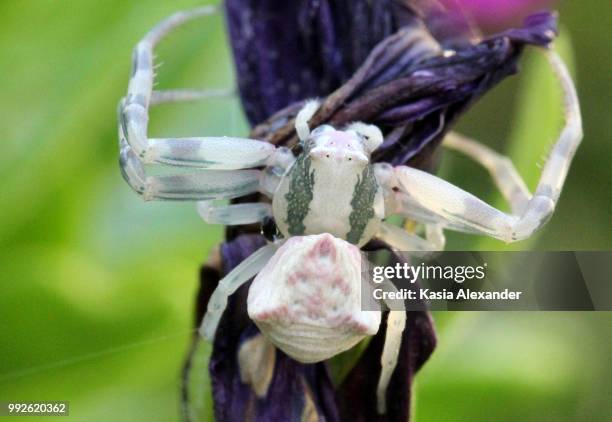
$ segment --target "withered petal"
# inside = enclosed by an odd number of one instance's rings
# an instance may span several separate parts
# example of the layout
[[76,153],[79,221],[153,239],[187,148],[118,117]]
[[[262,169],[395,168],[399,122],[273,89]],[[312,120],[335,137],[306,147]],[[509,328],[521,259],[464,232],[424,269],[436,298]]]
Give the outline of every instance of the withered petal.
[[[429,159],[439,143],[455,122],[474,102],[508,76],[516,73],[518,60],[525,45],[548,46],[556,35],[556,15],[546,12],[527,17],[523,28],[512,29],[480,41],[459,24],[454,40],[449,30],[446,34],[435,31],[442,39],[436,41],[426,24],[441,20],[421,16],[423,8],[411,7],[408,2],[401,2],[403,14],[398,12],[397,2],[373,2],[371,9],[361,6],[371,21],[382,14],[390,25],[386,36],[376,44],[376,36],[366,36],[370,27],[364,25],[359,32],[351,25],[346,26],[348,32],[335,30],[320,47],[326,51],[330,48],[346,47],[344,40],[356,35],[355,45],[360,46],[371,42],[370,54],[364,56],[362,48],[340,50],[341,64],[333,69],[325,64],[326,58],[317,50],[303,45],[304,24],[296,31],[287,31],[285,38],[268,37],[267,41],[257,47],[260,54],[234,47],[236,66],[249,66],[251,73],[238,70],[238,78],[243,104],[252,123],[259,122],[250,135],[280,145],[292,146],[298,141],[292,121],[305,98],[320,97],[324,100],[320,109],[311,120],[313,127],[327,122],[339,126],[356,120],[377,124],[386,136],[386,142],[373,156],[373,160],[424,168],[430,167]],[[295,97],[280,88],[270,88],[273,82],[258,78],[259,72],[273,77],[278,87],[289,87],[300,72],[325,84],[301,83]],[[270,67],[267,51],[279,52],[284,48],[292,51],[278,55],[276,65]],[[336,2],[320,1],[333,12]],[[245,47],[249,42],[232,38],[235,44]],[[361,17],[358,0],[352,7],[356,7],[354,15]],[[333,28],[345,28],[336,17]]]
[[292,1],[270,0],[225,0],[227,22],[243,107],[251,124],[258,124],[285,107],[308,98],[326,96],[351,77],[356,69],[361,65],[375,45],[402,27],[418,21],[409,2],[393,0],[314,0]]

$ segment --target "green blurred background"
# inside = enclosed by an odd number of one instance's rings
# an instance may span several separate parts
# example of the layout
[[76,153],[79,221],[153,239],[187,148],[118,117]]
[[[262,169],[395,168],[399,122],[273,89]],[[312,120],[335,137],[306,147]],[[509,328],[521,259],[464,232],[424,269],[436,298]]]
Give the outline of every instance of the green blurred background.
[[[198,268],[214,244],[219,243],[223,229],[200,222],[192,203],[143,203],[127,188],[118,171],[115,108],[127,85],[132,47],[154,23],[176,10],[204,3],[198,0],[150,1],[94,0],[3,0],[0,5],[0,137],[3,147],[0,165],[0,400],[70,400],[71,419],[87,421],[172,421],[179,416],[179,372],[192,332],[190,328]],[[415,415],[417,421],[516,421],[611,421],[612,366],[612,313],[435,313],[439,337],[438,348],[417,379]],[[560,4],[563,37],[561,51],[574,67],[583,110],[586,135],[553,219],[534,240],[510,246],[465,235],[449,235],[449,248],[580,250],[612,249],[611,191],[612,119],[609,115],[612,81],[609,27],[603,23],[612,13],[612,2],[592,0]],[[558,131],[557,92],[539,54],[527,54],[521,76],[509,79],[479,103],[461,122],[460,130],[511,154],[533,187],[539,171],[536,165]],[[190,24],[159,47],[159,87],[232,87],[233,75],[222,18],[215,16],[202,24]],[[153,136],[218,135],[244,135],[248,131],[236,99],[220,99],[201,104],[163,106],[153,112],[150,129]],[[483,170],[463,158],[445,154],[440,175],[496,204],[500,202]]]

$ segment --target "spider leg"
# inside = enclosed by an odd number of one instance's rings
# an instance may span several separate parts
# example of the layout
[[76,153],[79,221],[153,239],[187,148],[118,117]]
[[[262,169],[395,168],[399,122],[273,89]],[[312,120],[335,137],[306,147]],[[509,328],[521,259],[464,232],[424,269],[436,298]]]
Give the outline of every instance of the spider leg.
[[120,165],[123,177],[137,194],[142,196],[144,200],[202,200],[235,198],[257,192],[260,188],[261,171],[253,170],[220,171],[216,170],[166,175],[148,176],[145,172],[143,164],[123,139],[120,143],[121,147],[120,156]]
[[303,143],[309,136],[310,134],[310,128],[308,122],[314,115],[319,108],[320,104],[319,100],[308,100],[302,108],[298,113],[295,120],[295,128],[299,138]]
[[554,52],[547,52],[548,59],[564,91],[565,125],[546,162],[534,195],[529,200],[520,214],[507,214],[487,204],[473,195],[437,177],[419,170],[403,166],[397,167],[395,171],[400,190],[406,193],[423,208],[441,217],[449,223],[467,227],[479,233],[509,242],[525,239],[539,229],[550,218],[559,196],[573,157],[582,137],[582,128],[580,112],[577,96],[572,81],[564,64]]
[[397,226],[383,222],[377,232],[376,237],[388,244],[394,250],[398,252],[415,252],[417,256],[419,253],[442,250],[444,247],[445,241],[441,226],[435,225],[426,225],[426,237],[425,239],[417,235],[412,234]]
[[[267,217],[272,215],[271,205],[261,202],[224,205],[215,205],[209,200],[207,201],[199,201],[197,207],[199,215],[207,222],[212,224],[235,225],[251,224],[263,221]],[[271,160],[269,160],[268,165],[262,172],[260,176],[259,187],[259,191],[271,198],[276,190],[282,176],[293,163],[295,159],[292,152],[286,147],[279,147]]]
[[[390,309],[387,319],[387,326],[385,336],[385,340],[381,357],[381,372],[377,388],[377,410],[379,414],[386,414],[386,392],[392,375],[396,367],[398,359],[401,344],[402,336],[406,323],[406,313],[403,301],[399,300],[395,301],[385,300],[385,302]],[[398,292],[396,288],[389,280],[385,280],[383,286],[386,291]],[[403,310],[395,310],[399,305]]]
[[268,161],[267,166],[263,171],[260,183],[260,191],[269,197],[272,198],[280,182],[281,178],[293,164],[296,159],[291,150],[286,147],[278,147],[275,152]]
[[179,89],[175,90],[156,90],[151,93],[150,106],[153,106],[166,103],[185,102],[202,100],[211,98],[224,97],[230,97],[235,95],[235,90],[231,89],[209,89],[205,90],[185,89]]
[[207,311],[200,327],[200,334],[209,340],[213,339],[218,325],[222,315],[227,305],[228,299],[237,289],[257,274],[265,265],[274,254],[279,246],[279,244],[269,244],[264,246],[256,251],[236,267],[221,280],[211,296],[208,304]]
[[456,133],[450,133],[444,140],[443,145],[464,154],[480,164],[488,170],[492,177],[497,187],[500,191],[505,199],[510,205],[513,213],[517,214],[522,212],[531,198],[531,194],[513,164],[509,158],[496,152],[488,147],[476,141],[467,138]]
[[245,138],[223,137],[196,137],[174,138],[150,138],[146,140],[146,146],[141,150],[136,149],[140,141],[134,141],[134,130],[130,131],[129,120],[126,127],[121,128],[127,142],[127,147],[133,150],[138,158],[146,164],[162,164],[174,166],[192,167],[204,169],[229,170],[252,168],[265,165],[269,157],[273,155],[275,147],[269,143]]
[[[150,105],[162,102],[188,100],[224,94],[218,91],[153,91],[153,48],[167,33],[191,19],[216,13],[217,8],[208,6],[177,13],[164,20],[149,32],[137,45],[134,51],[132,72],[127,95],[119,104],[119,114],[120,164],[123,176],[133,189],[145,199],[201,200],[238,197],[260,190],[261,172],[253,170],[237,171],[215,171],[220,170],[235,170],[262,166],[274,159],[276,148],[269,143],[250,139],[226,137],[148,138],[148,115]],[[148,176],[145,170],[145,164],[160,164],[213,170],[172,175]]]
[[[206,200],[197,202],[197,209],[199,214],[203,220],[211,224],[234,225],[240,225],[251,224],[261,222],[267,217],[272,216],[272,210],[270,204],[262,202],[246,203],[223,205],[214,205],[212,200]],[[279,147],[273,157],[274,159],[269,161],[267,166],[262,172],[260,176],[259,187],[259,191],[271,198],[276,190],[282,176],[295,160],[295,158],[290,150],[284,147]]]
[[440,251],[444,250],[446,243],[446,238],[445,238],[442,225],[434,225],[430,224],[425,226],[425,236],[427,240],[433,247],[435,251]]
[[399,189],[399,184],[394,167],[386,163],[376,163],[374,166],[376,177],[383,190],[385,201],[385,217],[399,215],[414,221],[426,224],[426,226],[431,226],[469,233],[476,233],[476,230],[462,224],[449,222],[440,216],[420,205],[418,201],[406,192]]
[[217,206],[213,205],[211,201],[200,201],[197,205],[198,212],[204,221],[211,224],[234,225],[242,225],[255,223],[263,221],[265,217],[272,215],[271,205],[263,202],[222,205]]

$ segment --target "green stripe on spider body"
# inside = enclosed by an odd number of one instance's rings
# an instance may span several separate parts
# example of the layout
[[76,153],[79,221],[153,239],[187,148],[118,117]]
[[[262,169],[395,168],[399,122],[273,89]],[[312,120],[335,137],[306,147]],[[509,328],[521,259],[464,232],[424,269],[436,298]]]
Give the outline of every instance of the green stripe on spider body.
[[351,207],[352,211],[349,217],[350,230],[346,235],[346,240],[351,243],[358,244],[360,240],[363,236],[369,223],[377,216],[374,208],[376,204],[376,195],[381,195],[380,188],[374,175],[373,166],[369,165],[363,170],[360,180],[356,184],[353,193],[353,197],[351,201]]
[[285,221],[287,225],[287,230],[290,235],[295,236],[304,234],[306,229],[304,221],[310,210],[310,204],[313,200],[314,172],[311,168],[311,160],[308,153],[310,148],[304,148],[303,152],[298,158],[288,173],[289,189],[283,196],[287,203]]

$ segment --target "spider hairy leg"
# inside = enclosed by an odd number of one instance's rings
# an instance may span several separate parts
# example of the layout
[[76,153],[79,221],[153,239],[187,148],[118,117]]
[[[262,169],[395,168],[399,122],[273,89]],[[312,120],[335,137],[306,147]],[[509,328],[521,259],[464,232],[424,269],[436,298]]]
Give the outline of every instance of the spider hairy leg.
[[507,214],[487,204],[473,195],[437,177],[419,170],[403,166],[397,167],[395,171],[401,190],[406,193],[418,203],[420,207],[427,209],[450,223],[468,227],[480,233],[508,242],[526,239],[545,224],[553,213],[573,157],[582,139],[582,127],[580,111],[577,95],[573,83],[565,66],[557,54],[551,51],[546,53],[552,68],[564,92],[564,105],[565,125],[546,162],[534,195],[527,203],[523,212],[519,214]]
[[558,140],[553,147],[545,164],[540,180],[534,194],[534,198],[541,197],[548,197],[555,203],[559,197],[574,155],[583,137],[582,122],[578,98],[572,79],[562,59],[555,53],[551,51],[546,53],[550,64],[564,92],[564,115],[566,124]]
[[125,124],[124,130],[131,145],[138,152],[146,150],[147,138],[148,111],[153,90],[154,78],[153,48],[165,35],[177,27],[193,19],[203,16],[211,15],[217,12],[217,7],[207,6],[188,11],[176,13],[164,20],[147,33],[143,39],[138,43],[133,52],[133,61],[131,77],[129,83],[127,96],[122,102],[122,119],[119,120]]
[[[123,176],[130,186],[146,200],[154,199],[171,200],[199,200],[233,198],[260,191],[261,172],[254,170],[236,171],[265,165],[275,154],[275,147],[268,143],[250,139],[226,137],[148,138],[148,118],[149,106],[154,103],[192,99],[204,96],[204,92],[180,91],[153,92],[154,69],[153,62],[153,48],[167,33],[191,19],[212,14],[218,10],[214,7],[203,7],[170,16],[155,27],[139,42],[134,51],[132,72],[127,95],[119,104],[120,165]],[[145,164],[158,164],[202,169],[206,171],[156,176],[148,176]]]

